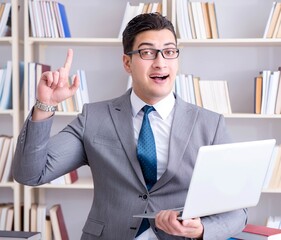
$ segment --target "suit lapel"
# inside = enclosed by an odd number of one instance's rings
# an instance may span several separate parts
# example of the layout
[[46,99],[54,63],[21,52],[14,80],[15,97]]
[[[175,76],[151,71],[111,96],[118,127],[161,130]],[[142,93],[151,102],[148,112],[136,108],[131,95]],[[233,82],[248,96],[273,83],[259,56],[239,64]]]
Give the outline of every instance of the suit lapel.
[[196,119],[199,111],[192,107],[181,99],[177,98],[175,108],[175,114],[171,129],[171,133],[169,146],[168,161],[167,169],[162,176],[153,187],[151,190],[153,191],[158,189],[162,186],[166,184],[174,175],[176,175],[182,161],[184,152],[186,149],[189,142]]
[[132,167],[136,173],[136,174],[144,186],[146,186],[140,166],[137,158],[136,151],[136,147],[134,137],[134,130],[132,118],[132,108],[130,100],[130,95],[131,91],[129,89],[124,95],[112,102],[112,103],[109,107],[110,112],[115,128],[123,147],[126,154]]

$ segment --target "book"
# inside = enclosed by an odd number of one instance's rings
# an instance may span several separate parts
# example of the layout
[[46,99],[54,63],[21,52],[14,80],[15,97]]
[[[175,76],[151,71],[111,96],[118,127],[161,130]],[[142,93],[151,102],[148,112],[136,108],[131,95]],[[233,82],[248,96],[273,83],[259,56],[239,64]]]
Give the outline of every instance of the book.
[[4,81],[3,86],[1,98],[0,103],[0,109],[12,109],[12,61],[7,61],[7,63],[5,71],[5,76],[3,80]]
[[59,12],[60,14],[63,27],[64,35],[65,38],[70,38],[71,36],[70,29],[68,21],[66,12],[65,7],[63,4],[59,3],[58,4],[59,8]]
[[41,240],[41,234],[38,232],[32,232],[14,231],[0,231],[0,239],[7,240],[24,240],[22,239],[31,240]]
[[78,172],[76,168],[75,170],[73,170],[70,172],[64,175],[65,180],[65,184],[71,184],[77,181],[78,179]]
[[[281,112],[281,75],[280,73],[279,83],[277,93],[276,101],[275,110],[275,114],[280,114]],[[281,67],[279,67],[278,70],[281,71]]]
[[281,216],[269,216],[266,223],[266,227],[281,229]]
[[215,9],[215,5],[214,2],[208,2],[209,21],[210,21],[211,34],[213,39],[217,39],[219,37],[217,21]]
[[68,233],[65,223],[63,214],[62,209],[60,204],[55,204],[57,205],[52,206],[49,211],[50,215],[51,223],[53,231],[54,237],[57,240],[69,240]]
[[4,137],[4,140],[2,144],[2,148],[0,154],[0,180],[2,179],[2,175],[3,175],[7,159],[7,158],[9,154],[10,145],[11,141],[11,138],[7,137]]
[[257,76],[255,79],[255,90],[254,94],[255,93],[254,97],[255,99],[254,106],[254,110],[256,114],[261,114],[261,109],[262,93],[262,76]]
[[0,182],[4,183],[5,182],[12,181],[12,176],[11,172],[12,164],[14,149],[13,142],[13,138],[7,137],[10,138],[10,142],[8,152],[6,156],[5,166],[3,171],[2,178],[0,178],[1,181]]
[[266,176],[264,181],[263,188],[264,189],[265,189],[269,188],[269,184],[273,174],[275,163],[276,162],[279,151],[280,146],[275,146],[271,156],[270,164],[269,165]]
[[206,2],[201,2],[202,9],[204,22],[205,30],[206,34],[206,38],[208,39],[212,38],[211,28],[209,14],[208,7],[208,3]]
[[276,156],[274,161],[274,165],[271,176],[268,186],[269,189],[276,189],[278,186],[278,182],[279,176],[281,173],[281,148],[279,145],[278,149],[278,153],[277,151]]
[[270,22],[267,33],[266,34],[266,38],[272,38],[273,36],[274,30],[276,26],[277,20],[280,13],[281,7],[281,3],[277,2],[279,3],[274,4],[275,7],[274,8],[271,19],[270,18]]
[[270,228],[265,226],[249,224],[247,224],[243,231],[235,236],[233,237],[237,239],[250,240],[280,240],[281,238],[281,229]]
[[5,3],[4,10],[0,19],[0,37],[3,36],[5,36],[7,31],[7,26],[8,22],[11,9],[11,3]]
[[266,114],[274,114],[275,110],[276,99],[277,95],[278,88],[280,75],[280,71],[273,71],[270,75],[269,81],[268,92],[267,105],[266,110]]

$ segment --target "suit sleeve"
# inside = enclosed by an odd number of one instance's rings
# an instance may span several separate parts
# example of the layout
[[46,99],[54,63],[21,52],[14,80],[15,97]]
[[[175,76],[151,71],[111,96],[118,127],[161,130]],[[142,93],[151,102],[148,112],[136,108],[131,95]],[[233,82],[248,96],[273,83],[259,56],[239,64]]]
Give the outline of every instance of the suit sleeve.
[[84,115],[82,114],[64,129],[52,137],[50,137],[51,130],[53,119],[53,117],[42,121],[32,121],[31,114],[27,118],[19,135],[15,152],[13,164],[13,173],[14,179],[20,183],[31,186],[44,184],[77,168],[85,164],[86,158],[82,142],[83,134]]

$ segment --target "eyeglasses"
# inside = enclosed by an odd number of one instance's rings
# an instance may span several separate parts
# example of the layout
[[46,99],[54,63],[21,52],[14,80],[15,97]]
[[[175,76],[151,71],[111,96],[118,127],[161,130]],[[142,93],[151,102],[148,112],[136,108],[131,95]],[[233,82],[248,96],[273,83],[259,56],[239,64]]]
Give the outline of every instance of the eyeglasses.
[[136,54],[138,53],[143,60],[153,60],[157,58],[159,51],[164,59],[174,59],[178,58],[179,54],[179,49],[175,48],[165,48],[161,50],[160,49],[146,48],[145,49],[141,49],[128,52],[127,55],[131,55]]

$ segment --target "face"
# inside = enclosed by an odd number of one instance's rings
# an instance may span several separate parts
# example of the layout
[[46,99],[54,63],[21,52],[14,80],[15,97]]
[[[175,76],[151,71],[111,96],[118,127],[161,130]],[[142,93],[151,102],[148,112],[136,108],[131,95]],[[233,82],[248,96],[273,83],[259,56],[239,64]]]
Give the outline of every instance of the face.
[[[178,69],[178,59],[164,59],[159,51],[156,59],[152,60],[143,60],[138,53],[134,54],[130,56],[126,55],[123,56],[123,64],[126,71],[131,74],[132,78],[132,86],[136,94],[140,98],[145,102],[152,105],[156,103],[166,97],[173,89],[174,83]],[[160,49],[161,50],[165,48],[177,48],[174,36],[171,31],[164,29],[162,30],[152,30],[146,31],[141,33],[136,36],[134,45],[133,50],[148,48]]]

